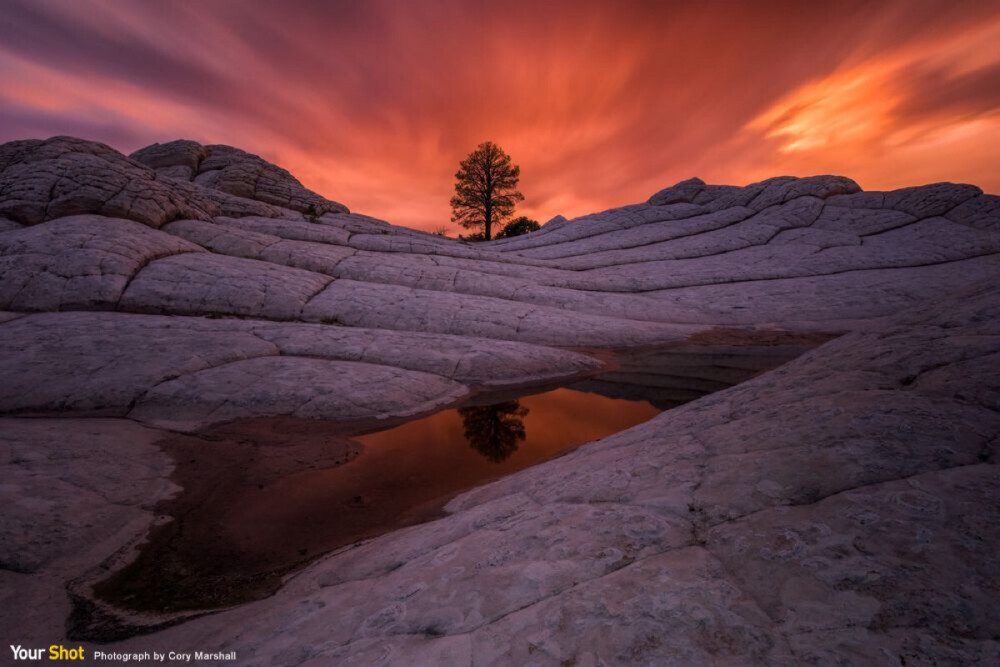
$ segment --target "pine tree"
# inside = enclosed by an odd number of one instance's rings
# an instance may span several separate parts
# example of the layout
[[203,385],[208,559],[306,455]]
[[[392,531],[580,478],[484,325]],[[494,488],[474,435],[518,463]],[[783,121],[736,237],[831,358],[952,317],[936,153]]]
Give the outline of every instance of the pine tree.
[[451,220],[468,229],[482,227],[485,241],[491,239],[494,226],[498,226],[513,214],[516,202],[523,201],[524,197],[517,188],[520,172],[519,166],[511,164],[511,157],[494,143],[488,141],[482,143],[462,162],[456,176],[455,193],[450,202],[453,212]]

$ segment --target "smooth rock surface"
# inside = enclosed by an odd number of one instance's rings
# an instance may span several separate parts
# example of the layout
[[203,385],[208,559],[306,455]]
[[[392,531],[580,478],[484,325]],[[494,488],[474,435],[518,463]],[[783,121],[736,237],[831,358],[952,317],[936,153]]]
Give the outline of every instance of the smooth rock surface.
[[[238,395],[268,381],[247,383],[235,380],[260,367],[236,363],[269,357],[273,374],[293,363],[298,380],[287,391],[312,401],[310,409],[316,418],[331,419],[347,416],[339,402],[345,403],[352,419],[375,418],[389,384],[366,398],[349,390],[352,382],[363,388],[370,376],[395,383],[395,391],[387,400],[396,402],[398,413],[421,411],[438,392],[443,400],[452,400],[473,387],[504,387],[555,380],[597,370],[601,364],[589,356],[539,346],[462,337],[305,324],[282,324],[250,320],[73,312],[10,316],[0,338],[0,373],[6,380],[0,388],[0,411],[7,414],[105,416],[126,416],[141,402],[137,415],[167,415],[181,410],[176,401],[189,400],[185,420],[202,426],[232,418],[229,407],[223,416],[212,417],[206,402],[197,407],[206,391],[219,400],[257,405],[261,413],[273,413],[280,401]],[[335,401],[319,402],[327,392],[335,392]],[[315,382],[303,382],[305,376],[316,376]],[[292,404],[289,411],[277,414],[297,414]],[[211,376],[200,372],[218,369]]]
[[[681,377],[700,393],[729,385],[764,366],[726,367],[754,345],[779,349],[782,340],[833,340],[777,369],[669,411],[649,422],[454,498],[438,521],[398,530],[317,560],[272,597],[113,645],[117,649],[237,650],[240,664],[579,664],[1000,664],[1000,547],[997,458],[1000,441],[1000,298],[1000,199],[968,184],[937,184],[887,192],[865,192],[844,176],[777,177],[742,187],[684,181],[638,203],[569,220],[558,217],[530,235],[474,245],[437,237],[355,213],[302,187],[287,171],[235,148],[180,141],[154,145],[127,157],[102,144],[60,136],[0,145],[0,490],[0,629],[10,642],[51,644],[66,634],[67,588],[130,558],[134,546],[157,520],[150,508],[174,492],[169,459],[152,444],[172,430],[194,431],[236,418],[393,419],[450,405],[486,388],[518,389],[594,374],[604,362],[565,348],[651,350],[676,363],[668,389]],[[641,369],[626,369],[603,382],[664,383]]]
[[99,419],[26,419],[4,418],[0,430],[0,500],[0,632],[6,640],[25,645],[27,641],[48,642],[62,634],[71,606],[65,590],[68,581],[115,554],[120,549],[141,540],[155,518],[151,511],[156,502],[181,490],[168,479],[173,467],[169,457],[153,444],[165,434],[125,420]]
[[358,362],[322,361],[274,356],[234,362],[192,373],[158,384],[143,396],[129,414],[134,420],[174,430],[194,430],[200,426],[243,418],[284,415],[306,419],[323,418],[346,422],[416,415],[453,403],[468,392],[462,385],[433,375]]
[[[251,664],[428,663],[445,655],[459,664],[563,663],[626,664],[792,664],[804,661],[871,661],[887,655],[910,664],[992,664],[1000,654],[995,618],[1000,614],[1000,562],[996,548],[1000,476],[995,461],[1000,415],[996,410],[996,362],[982,362],[1000,355],[1000,305],[989,287],[963,297],[960,313],[939,305],[876,333],[848,335],[759,378],[670,411],[641,426],[456,498],[443,520],[383,536],[312,565],[271,599],[123,644],[130,647],[195,640],[248,656]],[[972,336],[951,335],[967,325]]]
[[200,246],[155,231],[135,222],[92,215],[64,217],[42,224],[10,231],[0,236],[0,307],[28,311],[115,309],[125,288],[138,272],[154,260],[184,253],[204,251]]

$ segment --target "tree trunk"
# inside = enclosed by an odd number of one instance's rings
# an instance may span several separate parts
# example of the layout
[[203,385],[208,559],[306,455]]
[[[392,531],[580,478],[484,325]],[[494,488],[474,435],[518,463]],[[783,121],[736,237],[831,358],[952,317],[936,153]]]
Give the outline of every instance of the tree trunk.
[[487,174],[486,199],[484,209],[484,224],[485,222],[484,239],[487,241],[491,240],[492,208],[492,193],[493,189],[489,172]]

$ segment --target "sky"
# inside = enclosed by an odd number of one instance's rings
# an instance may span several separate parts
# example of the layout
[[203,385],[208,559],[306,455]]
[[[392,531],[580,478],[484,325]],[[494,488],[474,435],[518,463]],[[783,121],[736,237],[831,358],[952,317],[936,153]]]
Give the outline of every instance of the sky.
[[744,184],[776,175],[844,174],[868,189],[886,189],[939,181],[972,182],[996,194],[1000,185],[1000,2],[850,1],[558,2],[411,1],[96,0],[0,0],[0,141],[66,134],[102,141],[126,153],[154,142],[183,138],[234,145],[286,167],[308,187],[359,212],[424,230],[458,233],[448,206],[459,161],[484,140],[495,141],[521,166],[522,213],[544,222],[558,213],[570,217],[644,200],[661,188],[694,175],[712,183]]

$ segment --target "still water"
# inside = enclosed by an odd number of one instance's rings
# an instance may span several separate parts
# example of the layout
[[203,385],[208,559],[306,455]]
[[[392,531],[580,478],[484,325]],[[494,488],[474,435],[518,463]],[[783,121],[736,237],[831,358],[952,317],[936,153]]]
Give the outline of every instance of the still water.
[[458,493],[552,458],[652,418],[660,412],[735,384],[775,367],[830,339],[832,334],[714,330],[684,343],[618,354],[612,367],[602,374],[570,386],[523,396],[496,394],[390,428],[284,418],[252,419],[215,426],[199,434],[174,436],[159,443],[176,463],[174,478],[183,492],[155,507],[165,521],[153,529],[133,562],[93,587],[93,601],[86,581],[75,588],[74,609],[68,628],[73,638],[109,640],[131,636],[177,620],[194,610],[207,610],[260,599],[276,591],[285,576],[326,553],[391,530],[439,517],[445,504]]
[[223,425],[196,436],[178,436],[162,444],[177,462],[176,478],[185,491],[156,510],[174,519],[154,530],[133,564],[94,587],[98,596],[119,608],[168,613],[219,607],[261,598],[278,589],[282,576],[322,554],[393,529],[441,516],[444,504],[457,493],[533,465],[652,418],[660,411],[647,401],[618,399],[561,387],[543,393],[445,410],[386,430],[359,435],[345,435],[341,426],[327,422],[283,419],[257,419]]

